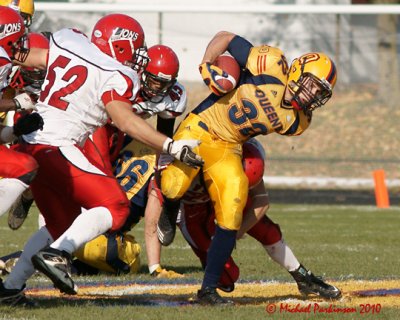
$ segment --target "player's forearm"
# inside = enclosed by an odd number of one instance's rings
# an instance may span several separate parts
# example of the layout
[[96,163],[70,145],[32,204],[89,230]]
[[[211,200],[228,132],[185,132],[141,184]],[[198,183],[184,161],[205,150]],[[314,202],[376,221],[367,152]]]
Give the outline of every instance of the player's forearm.
[[118,129],[127,134],[133,138],[142,142],[148,145],[158,151],[162,151],[164,142],[166,141],[167,137],[154,129],[151,125],[131,111],[129,104],[116,101],[114,101],[107,104],[106,109],[110,116],[113,122]]
[[237,239],[239,239],[257,223],[265,214],[268,211],[269,205],[265,205],[260,207],[254,208],[254,206],[251,207],[246,214],[243,219],[242,225],[237,234]]
[[149,194],[144,216],[145,224],[145,241],[147,257],[149,267],[156,264],[160,264],[161,245],[158,239],[157,232],[157,226],[158,222],[161,212],[162,208],[158,198],[155,190],[153,189]]
[[219,32],[212,38],[207,47],[204,55],[201,64],[207,62],[213,63],[218,56],[226,51],[230,42],[235,36],[233,33],[225,31],[220,31],[222,32]]

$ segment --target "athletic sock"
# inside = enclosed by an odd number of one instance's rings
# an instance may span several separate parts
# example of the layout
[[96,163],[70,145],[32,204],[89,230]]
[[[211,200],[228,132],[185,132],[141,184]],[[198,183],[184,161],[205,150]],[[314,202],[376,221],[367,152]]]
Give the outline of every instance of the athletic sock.
[[20,257],[7,278],[4,283],[5,288],[10,289],[21,289],[28,279],[34,274],[35,270],[33,266],[31,261],[31,257],[39,251],[53,242],[52,236],[51,236],[46,227],[43,227],[37,231],[27,242]]
[[0,202],[0,216],[7,212],[14,203],[18,198],[29,186],[18,179],[12,178],[4,178],[0,180],[0,193],[1,197]]
[[154,264],[148,267],[149,269],[149,273],[151,274],[160,267],[161,269],[161,265],[159,264]]
[[96,207],[83,212],[76,218],[72,224],[50,247],[67,252],[71,254],[84,244],[109,230],[112,226],[112,216],[109,210],[104,207]]
[[237,230],[229,230],[223,229],[216,225],[216,231],[211,243],[207,256],[207,265],[205,269],[205,272],[202,285],[202,289],[209,287],[216,288],[224,268],[224,266],[228,259],[231,255],[236,241]]
[[289,271],[293,271],[297,269],[300,265],[299,261],[297,259],[290,248],[286,244],[283,239],[282,239],[277,242],[271,245],[265,246],[264,247],[270,257],[276,262],[287,270]]

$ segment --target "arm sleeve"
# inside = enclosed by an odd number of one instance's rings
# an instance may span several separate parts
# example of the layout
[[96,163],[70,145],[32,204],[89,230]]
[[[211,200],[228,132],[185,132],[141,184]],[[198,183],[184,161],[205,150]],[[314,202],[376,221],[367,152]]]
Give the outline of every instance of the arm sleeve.
[[243,38],[239,36],[235,36],[229,44],[228,48],[228,52],[233,56],[242,68],[245,68],[250,51],[253,46],[250,42]]

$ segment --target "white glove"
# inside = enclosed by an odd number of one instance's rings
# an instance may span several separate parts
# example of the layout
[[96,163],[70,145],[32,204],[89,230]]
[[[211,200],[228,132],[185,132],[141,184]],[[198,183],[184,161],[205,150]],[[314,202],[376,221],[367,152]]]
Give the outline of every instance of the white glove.
[[200,145],[201,141],[197,140],[177,140],[175,141],[168,137],[163,144],[163,151],[171,155],[175,158],[192,167],[201,167],[204,163],[203,159],[198,155],[191,150],[199,145]]
[[35,108],[35,104],[32,100],[29,94],[25,93],[23,93],[14,97],[14,99],[13,99],[16,105],[16,109],[17,111],[22,110],[30,110]]

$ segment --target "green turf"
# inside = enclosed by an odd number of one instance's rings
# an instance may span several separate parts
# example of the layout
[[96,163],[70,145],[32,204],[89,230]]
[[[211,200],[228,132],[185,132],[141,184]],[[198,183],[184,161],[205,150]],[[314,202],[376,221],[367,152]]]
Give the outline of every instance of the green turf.
[[[275,222],[279,223],[285,239],[301,262],[315,273],[329,279],[339,280],[350,279],[399,279],[399,263],[400,249],[398,244],[400,208],[396,207],[384,210],[366,206],[322,206],[292,205],[288,206],[272,204],[269,215]],[[67,301],[59,298],[42,302],[42,308],[31,310],[12,309],[0,306],[0,319],[146,319],[252,319],[307,319],[309,315],[294,314],[268,315],[265,311],[265,307],[255,306],[239,306],[232,308],[213,308],[193,306],[181,307],[159,307],[133,306],[118,300],[100,303],[89,301]],[[266,280],[291,281],[289,274],[268,258],[263,248],[251,237],[247,236],[238,242],[234,256],[241,269],[241,281]],[[163,265],[185,273],[187,278],[199,284],[203,274],[199,263],[179,233],[176,241],[163,251],[162,260]],[[16,231],[8,230],[6,216],[0,217],[0,256],[22,248],[26,240],[36,229],[38,212],[34,211],[20,230]],[[155,282],[147,273],[145,253],[142,260],[143,266],[141,273],[134,276],[125,276],[121,279],[131,280],[135,278],[142,282]],[[399,309],[386,309],[378,316],[364,316],[365,319],[398,319]],[[143,239],[143,222],[134,229],[134,234],[144,250]],[[28,287],[50,285],[43,278],[28,281]],[[328,319],[354,319],[354,316],[330,315]],[[111,277],[100,276],[91,279],[96,280],[105,280]],[[77,283],[89,280],[77,277]],[[327,317],[321,314],[320,319]]]

